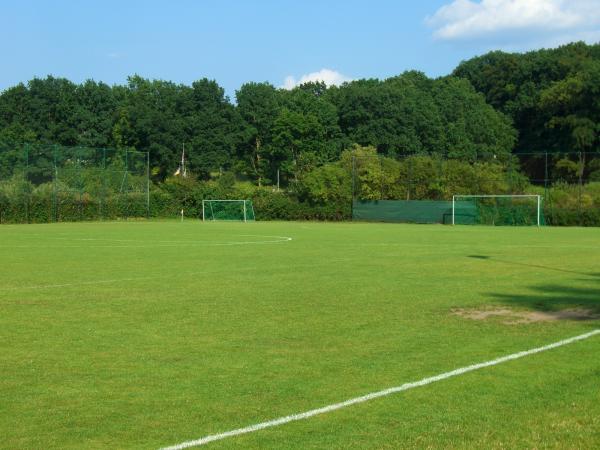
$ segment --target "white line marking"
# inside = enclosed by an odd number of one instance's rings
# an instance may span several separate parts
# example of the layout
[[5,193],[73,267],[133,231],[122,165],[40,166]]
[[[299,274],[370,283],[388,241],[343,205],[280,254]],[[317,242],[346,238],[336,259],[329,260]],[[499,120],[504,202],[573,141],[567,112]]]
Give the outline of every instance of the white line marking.
[[473,371],[492,366],[556,348],[589,338],[596,335],[600,334],[600,328],[590,332],[540,347],[512,354],[489,361],[464,367],[413,382],[390,388],[319,408],[300,413],[278,418],[265,422],[213,435],[209,435],[199,439],[185,442],[171,446],[162,448],[162,450],[179,450],[202,445],[227,438],[258,431],[267,428],[273,427],[327,413],[350,406],[411,389],[429,384]]
[[[365,247],[375,247],[382,246],[387,247],[391,246],[408,247],[433,247],[437,248],[441,247],[458,248],[466,247],[473,248],[473,243],[450,242],[430,243],[422,242],[418,243],[402,242],[374,242],[370,243],[366,243],[341,243],[333,244],[338,246]],[[561,250],[562,249],[587,249],[591,250],[600,249],[600,246],[584,245],[557,245],[553,246],[547,245],[539,245],[501,244],[498,248],[537,248]],[[479,248],[488,248],[490,247],[480,243],[484,247],[476,247]],[[495,244],[493,248],[497,248]]]
[[[7,291],[34,290],[91,285],[117,283],[131,281],[152,280],[165,278],[180,277],[185,277],[201,275],[216,274],[225,272],[232,273],[232,270],[229,268],[225,270],[199,271],[186,272],[166,275],[164,274],[158,274],[139,277],[112,279],[84,281],[70,283],[22,286],[10,286],[6,287],[0,286],[0,293]],[[286,265],[279,265],[274,269],[280,269],[288,272],[292,272],[297,269],[306,268],[311,268],[331,265],[332,263],[354,261],[356,258],[339,258],[326,260],[322,263],[318,263]],[[235,269],[234,273],[258,270],[263,271],[266,269],[261,266],[253,266],[251,267],[239,268]]]
[[[142,244],[138,245],[62,245],[58,246],[36,245],[0,245],[0,248],[33,248],[37,249],[44,248],[55,248],[59,249],[74,248],[146,248],[192,246],[228,246],[243,245],[266,244],[286,242],[292,241],[292,238],[284,236],[238,235],[242,237],[249,237],[253,236],[267,238],[271,238],[271,240],[253,241],[223,241],[219,242],[203,241],[156,241],[151,245],[146,245]],[[148,241],[140,240],[130,240],[94,238],[64,238],[50,237],[46,239],[73,241],[78,241],[93,242],[97,241],[112,242],[138,242],[143,243]]]
[[[157,275],[151,276],[129,278],[114,279],[91,281],[87,281],[71,283],[42,285],[24,286],[0,287],[0,292],[7,291],[32,290],[47,289],[90,285],[107,284],[132,281],[151,280],[159,278],[166,278],[166,276]],[[206,274],[211,272],[192,272],[190,273],[185,273],[186,276]],[[176,274],[171,276],[178,276]]]

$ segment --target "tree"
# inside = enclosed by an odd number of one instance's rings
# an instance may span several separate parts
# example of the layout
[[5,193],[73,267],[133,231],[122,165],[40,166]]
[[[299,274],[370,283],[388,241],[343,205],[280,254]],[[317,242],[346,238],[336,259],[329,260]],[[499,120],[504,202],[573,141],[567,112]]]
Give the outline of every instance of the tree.
[[238,112],[229,102],[223,89],[215,81],[204,78],[193,83],[191,92],[189,92],[191,111],[185,111],[186,133],[189,137],[190,149],[189,153],[190,169],[201,176],[208,177],[212,171],[228,170],[232,167],[235,153],[242,136],[242,122]]
[[112,135],[114,118],[114,112],[117,107],[117,103],[112,90],[108,85],[89,80],[80,85],[76,86],[75,93],[76,106],[74,110],[74,116],[73,120],[75,129],[77,134],[76,141],[76,145],[95,147],[107,147],[112,145]]
[[[134,145],[136,150],[149,152],[151,166],[158,169],[153,171],[158,179],[163,179],[168,175],[174,172],[180,158],[181,145],[186,139],[184,118],[177,110],[181,94],[190,88],[161,80],[149,80],[136,76],[129,77],[127,87],[116,89],[115,94],[118,98],[120,107],[118,120],[118,124],[129,127],[133,132],[133,136],[128,137],[128,145]],[[122,121],[126,119],[127,125]]]
[[344,146],[349,144],[348,140],[344,138],[339,124],[337,108],[331,100],[328,89],[323,82],[310,82],[301,85],[289,91],[282,91],[282,104],[290,111],[301,114],[307,121],[312,123],[314,137],[318,135],[318,139],[313,140],[311,150],[314,154],[319,164],[339,159],[340,153]]
[[236,93],[239,114],[244,121],[241,142],[238,148],[238,154],[243,163],[242,170],[257,179],[259,185],[270,181],[269,175],[270,171],[269,154],[271,150],[273,125],[278,115],[280,106],[280,100],[276,89],[268,83],[245,83]]
[[309,172],[302,178],[300,190],[302,200],[307,200],[312,203],[321,204],[348,204],[352,200],[351,181],[351,174],[337,163],[330,163],[319,167]]
[[283,108],[273,124],[273,143],[271,153],[271,162],[274,171],[281,167],[286,175],[292,176],[297,180],[299,174],[307,171],[311,166],[306,167],[303,163],[314,161],[319,153],[324,142],[324,130],[315,115],[299,113]]
[[[578,42],[552,49],[534,51],[522,54],[494,52],[461,63],[453,72],[455,76],[467,78],[473,85],[477,91],[483,93],[490,104],[511,117],[519,135],[516,147],[517,153],[536,152],[563,152],[572,149],[573,142],[569,126],[565,127],[559,126],[556,120],[552,121],[559,111],[561,102],[574,100],[573,90],[582,93],[583,73],[588,72],[591,63],[600,61],[600,44],[588,45],[582,42]],[[596,114],[600,108],[598,104],[589,108],[587,114]],[[562,117],[569,113],[560,113]]]
[[454,77],[445,77],[434,81],[432,88],[432,96],[439,111],[445,138],[439,142],[438,152],[451,158],[456,158],[473,161],[484,156],[498,157],[505,160],[514,148],[517,136],[510,119],[487,104],[483,96],[475,91],[468,81]]
[[508,154],[513,149],[516,134],[507,117],[487,105],[483,97],[474,91],[469,82],[452,77],[433,80],[418,72],[408,72],[398,77],[394,77],[382,82],[377,80],[363,80],[349,83],[332,94],[339,110],[341,128],[351,140],[361,145],[375,145],[379,153],[391,156],[428,153],[458,158],[474,158],[479,154]]

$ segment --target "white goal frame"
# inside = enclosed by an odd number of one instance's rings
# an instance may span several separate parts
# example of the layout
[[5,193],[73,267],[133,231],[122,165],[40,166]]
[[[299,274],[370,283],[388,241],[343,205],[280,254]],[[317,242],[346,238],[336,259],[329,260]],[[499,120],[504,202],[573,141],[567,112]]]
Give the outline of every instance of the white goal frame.
[[243,222],[247,222],[248,212],[250,207],[252,210],[252,217],[254,217],[254,211],[252,203],[250,200],[243,200],[239,199],[238,200],[210,199],[202,200],[202,221],[210,220],[215,221],[214,214],[211,213],[212,219],[206,219],[206,204],[208,203],[212,209],[212,202],[235,202],[243,204]]
[[452,195],[452,225],[455,225],[455,204],[457,200],[463,198],[535,198],[537,202],[537,226],[539,227],[541,224],[541,205],[542,197],[541,195],[527,194],[514,194],[516,195],[507,194],[499,195]]

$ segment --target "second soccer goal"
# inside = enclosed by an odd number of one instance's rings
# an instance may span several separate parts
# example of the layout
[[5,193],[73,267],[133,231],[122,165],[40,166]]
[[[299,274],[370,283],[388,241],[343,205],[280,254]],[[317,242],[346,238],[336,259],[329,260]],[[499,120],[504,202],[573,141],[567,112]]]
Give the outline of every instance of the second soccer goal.
[[202,221],[241,221],[246,222],[255,220],[254,208],[251,200],[211,200],[202,200]]
[[519,226],[539,226],[544,224],[542,205],[542,197],[538,195],[454,195],[452,199],[452,224],[508,225]]

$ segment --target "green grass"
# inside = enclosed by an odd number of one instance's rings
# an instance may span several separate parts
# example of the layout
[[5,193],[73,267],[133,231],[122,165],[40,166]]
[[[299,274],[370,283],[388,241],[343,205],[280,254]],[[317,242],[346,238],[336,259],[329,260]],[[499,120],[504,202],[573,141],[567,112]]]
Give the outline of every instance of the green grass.
[[[0,226],[0,448],[157,448],[307,410],[581,334],[600,327],[599,321],[561,321],[506,325],[502,319],[472,320],[452,315],[452,309],[497,307],[528,311],[584,307],[600,313],[600,229],[459,227],[376,224],[139,222]],[[588,448],[600,447],[600,336],[578,343],[306,420],[210,444],[212,448]],[[292,237],[288,242],[271,236]]]

